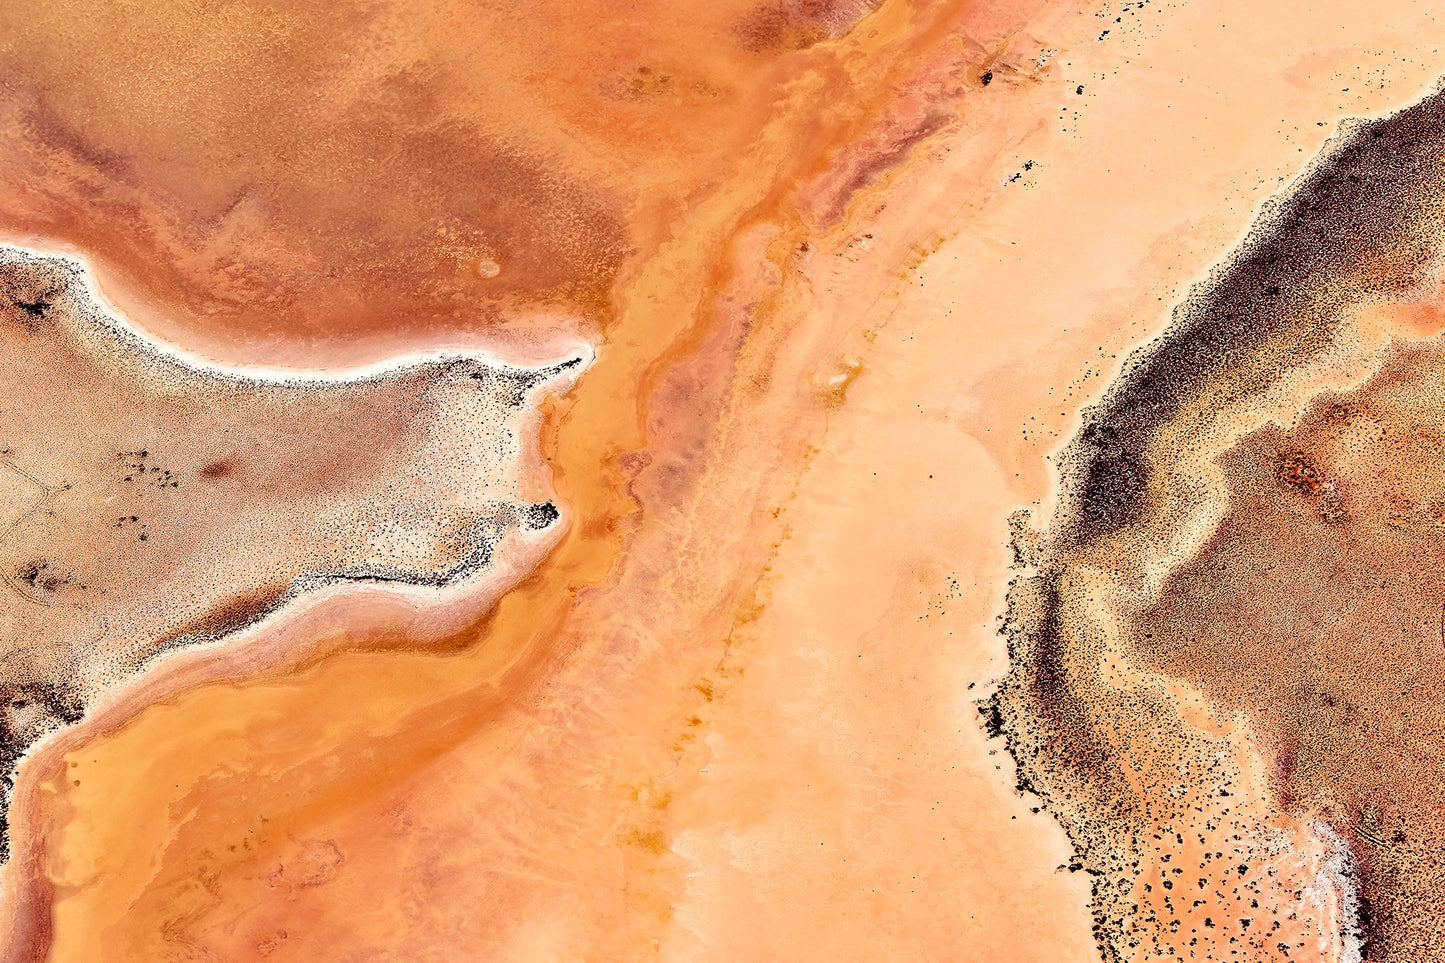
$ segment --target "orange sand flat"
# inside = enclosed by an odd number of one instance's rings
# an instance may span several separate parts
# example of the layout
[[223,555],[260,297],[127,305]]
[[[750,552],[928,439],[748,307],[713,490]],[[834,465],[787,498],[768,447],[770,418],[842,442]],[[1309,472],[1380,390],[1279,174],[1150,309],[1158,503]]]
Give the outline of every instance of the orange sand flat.
[[975,702],[1005,669],[996,627],[1009,559],[1007,514],[1050,498],[1049,455],[1128,349],[1160,326],[1169,302],[1220,253],[1343,116],[1407,102],[1434,77],[1445,30],[1426,3],[1397,1],[1204,5],[884,2],[873,12],[816,5],[551,4],[422,14],[378,4],[362,21],[299,6],[279,19],[256,8],[71,14],[53,4],[8,4],[0,15],[9,114],[0,125],[0,179],[32,186],[0,198],[0,233],[90,253],[112,300],[157,334],[227,360],[342,365],[419,345],[486,336],[521,356],[580,333],[600,343],[598,358],[569,395],[544,402],[539,473],[571,515],[566,536],[470,630],[470,644],[438,653],[426,644],[455,631],[445,607],[357,595],[291,623],[293,634],[162,669],[26,761],[14,805],[17,854],[7,869],[12,959],[107,960],[1095,959],[1085,874],[1070,874],[1063,832],[1013,787],[1012,762],[982,729]]

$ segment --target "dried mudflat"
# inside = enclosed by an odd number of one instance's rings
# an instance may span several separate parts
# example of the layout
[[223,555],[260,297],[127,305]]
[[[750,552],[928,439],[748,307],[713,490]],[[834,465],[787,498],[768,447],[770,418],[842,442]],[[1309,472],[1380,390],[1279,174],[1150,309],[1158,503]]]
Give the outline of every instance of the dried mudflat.
[[6,509],[0,520],[0,582],[7,600],[0,610],[0,759],[8,785],[18,758],[40,736],[72,722],[164,652],[221,639],[327,587],[370,582],[441,588],[457,585],[487,569],[500,545],[558,520],[554,505],[521,501],[530,432],[529,405],[543,385],[581,364],[578,356],[550,368],[532,369],[459,356],[425,359],[345,378],[216,369],[176,356],[130,329],[95,300],[81,265],[8,247],[0,250],[0,457]]
[[[977,703],[1009,668],[995,628],[1004,603],[1010,511],[1052,501],[1049,459],[1128,354],[1348,114],[1376,114],[1413,99],[1432,80],[1445,30],[1416,2],[1195,6],[923,3],[878,4],[554,4],[456,9],[373,4],[364,17],[306,8],[116,8],[97,21],[7,4],[10,99],[0,169],[35,188],[0,200],[3,232],[91,252],[105,294],[150,331],[229,361],[328,368],[470,339],[539,367],[579,340],[600,348],[574,392],[540,404],[538,457],[515,502],[555,501],[567,514],[548,555],[497,551],[506,579],[460,604],[371,587],[212,645],[181,651],[22,764],[13,812],[19,849],[6,870],[14,957],[65,960],[193,959],[976,958],[1051,961],[1098,959],[1096,887],[1056,800],[1019,792],[1003,740],[989,740]],[[1300,808],[1282,804],[1253,728],[1229,718],[1227,690],[1191,702],[1162,642],[1155,672],[1176,671],[1180,717],[1233,749],[1259,839],[1294,832],[1296,864],[1344,882],[1351,864]],[[1276,890],[1328,958],[1347,919],[1330,886]],[[1224,903],[1194,937],[1234,960],[1244,912]],[[1203,861],[1203,844],[1160,834],[1158,859]],[[91,71],[66,70],[78,47],[103,51]],[[1378,349],[1398,322],[1358,320]]]

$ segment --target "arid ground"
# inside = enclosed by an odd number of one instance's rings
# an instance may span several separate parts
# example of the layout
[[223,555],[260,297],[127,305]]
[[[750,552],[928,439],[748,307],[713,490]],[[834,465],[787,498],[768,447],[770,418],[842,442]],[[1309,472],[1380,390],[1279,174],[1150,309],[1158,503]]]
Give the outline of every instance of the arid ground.
[[1427,2],[796,0],[202,4],[16,0],[0,6],[0,572],[7,862],[0,871],[4,958],[17,961],[900,960],[1424,960],[1439,952],[1439,668],[1445,657],[1439,542],[1445,506],[1441,276],[1445,23]]

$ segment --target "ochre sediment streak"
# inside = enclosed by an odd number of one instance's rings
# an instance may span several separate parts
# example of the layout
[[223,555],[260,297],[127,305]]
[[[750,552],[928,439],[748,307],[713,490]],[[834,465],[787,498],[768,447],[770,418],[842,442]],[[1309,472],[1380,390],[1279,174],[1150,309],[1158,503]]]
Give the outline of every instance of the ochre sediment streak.
[[[826,393],[813,368],[820,340],[867,319],[850,313],[777,316],[776,298],[795,281],[800,253],[828,265],[859,240],[842,230],[814,238],[805,252],[796,192],[822,176],[861,137],[874,137],[898,163],[917,127],[892,135],[891,93],[922,67],[949,81],[933,91],[940,109],[977,89],[975,61],[950,46],[953,7],[915,11],[896,4],[868,20],[868,30],[791,54],[787,80],[737,179],[699,202],[677,235],[616,284],[616,319],[605,326],[608,339],[577,402],[561,402],[551,446],[558,496],[573,512],[573,528],[547,563],[499,604],[477,645],[457,656],[340,656],[313,667],[306,675],[192,692],[145,712],[96,752],[90,747],[45,759],[50,775],[37,778],[79,805],[68,820],[38,824],[39,837],[59,839],[40,865],[57,886],[57,958],[158,952],[157,939],[216,938],[207,924],[216,902],[206,887],[194,887],[194,844],[225,864],[273,857],[286,835],[319,824],[398,783],[465,739],[486,748],[502,774],[533,752],[526,716],[558,711],[535,686],[578,659],[637,658],[637,620],[647,621],[653,646],[695,637],[702,643],[673,671],[679,700],[652,706],[659,730],[726,680],[706,677],[723,656],[737,598],[756,569],[715,566],[716,553],[754,559],[778,529],[771,513],[753,513],[780,497],[766,481],[772,465],[794,461],[826,411]],[[287,740],[273,739],[241,768],[220,773],[202,757],[195,782],[137,787],[131,815],[113,811],[85,828],[86,788],[121,778],[130,745],[151,744],[162,733],[214,745],[257,719],[286,719]],[[661,545],[676,545],[675,571],[615,569],[618,546],[630,537],[639,502],[701,506],[700,530],[727,534],[731,544],[707,538],[689,558],[687,529],[653,529],[647,558],[667,558]],[[639,862],[650,882],[633,898],[663,914],[678,869],[653,829],[609,831],[625,863]],[[242,827],[225,808],[204,804],[180,826],[136,824],[135,812],[161,813],[193,792],[239,799],[263,794],[285,803]],[[661,743],[624,767],[629,771],[667,773],[687,746],[682,731],[676,748]],[[593,936],[597,952],[625,951],[639,935],[613,928]],[[866,278],[854,306],[865,308],[896,282],[887,272]],[[207,725],[179,729],[169,717],[186,705],[207,705]],[[883,249],[891,259],[921,242],[898,223]],[[360,644],[380,627],[361,618],[351,630]],[[495,788],[474,787],[480,802],[509,788],[503,776]],[[632,403],[587,405],[586,399],[648,399],[640,410]],[[100,869],[104,884],[64,895]],[[814,124],[820,97],[832,103],[825,125]],[[347,718],[355,737],[338,736],[336,719]],[[841,214],[845,204],[834,187],[829,205]],[[873,177],[854,176],[851,190],[871,185]],[[128,839],[100,842],[123,825]],[[478,933],[482,946],[507,934]],[[377,693],[356,706],[357,693]],[[380,938],[359,930],[356,941]],[[717,449],[718,426],[728,441]]]
[[[1099,373],[1158,320],[1159,301],[1224,247],[1265,190],[1254,183],[1295,169],[1297,147],[1238,132],[1275,125],[1274,103],[1313,149],[1312,124],[1342,109],[1317,91],[1351,60],[1337,49],[1339,21],[1373,24],[1372,46],[1427,51],[1438,39],[1424,21],[1397,37],[1374,1],[1307,17],[1302,3],[1261,18],[1251,5],[1148,9],[1162,41],[1113,46],[1139,11],[889,2],[869,17],[855,4],[533,5],[526,17],[477,12],[381,58],[413,100],[488,111],[487,136],[516,127],[543,167],[615,216],[625,251],[595,290],[536,287],[475,251],[477,273],[518,285],[495,299],[478,280],[419,284],[411,312],[388,290],[358,315],[333,256],[388,239],[377,225],[345,226],[311,164],[264,166],[275,131],[241,147],[259,182],[299,180],[330,241],[299,240],[289,212],[261,216],[279,247],[244,243],[229,303],[210,302],[217,240],[187,221],[206,185],[139,179],[120,190],[150,228],[110,224],[109,251],[157,266],[116,298],[186,344],[260,360],[291,350],[324,363],[452,337],[479,324],[523,352],[551,339],[548,326],[596,325],[599,356],[574,394],[548,402],[534,499],[551,484],[571,515],[565,541],[476,627],[424,598],[356,595],[308,613],[293,629],[151,680],[30,763],[25,795],[27,919],[54,959],[575,959],[957,958],[1095,960],[1085,905],[1092,876],[1064,871],[1071,857],[1057,829],[1011,789],[1001,745],[984,743],[969,687],[1003,668],[984,630],[997,609],[1006,511],[1048,495],[1042,457],[1095,382],[1062,399],[1050,390],[1084,369]],[[257,265],[280,264],[297,325],[237,294]],[[1215,17],[1249,21],[1259,47],[1221,74]],[[393,280],[446,247],[402,217]],[[383,162],[386,175],[444,193],[420,154]],[[1327,868],[1331,855],[1303,825],[1296,865]],[[1085,102],[1099,117],[1080,141],[1058,127]],[[93,146],[147,158],[127,137],[92,128]],[[1204,707],[1188,718],[1226,740],[1233,731]],[[1161,84],[1185,98],[1174,117],[1150,101]],[[186,95],[185,113],[214,125],[205,96]],[[104,195],[113,185],[87,172],[74,183]]]

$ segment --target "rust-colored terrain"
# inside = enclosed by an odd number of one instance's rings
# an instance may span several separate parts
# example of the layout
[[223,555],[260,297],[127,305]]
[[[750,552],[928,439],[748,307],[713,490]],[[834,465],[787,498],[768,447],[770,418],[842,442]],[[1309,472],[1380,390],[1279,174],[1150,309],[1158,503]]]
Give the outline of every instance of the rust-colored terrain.
[[8,858],[0,872],[3,958],[19,961],[608,960],[1417,960],[1437,954],[1434,660],[1445,652],[1437,579],[1440,268],[1443,23],[1419,0],[1070,3],[1058,0],[767,0],[491,3],[13,2],[0,6],[0,640]]

